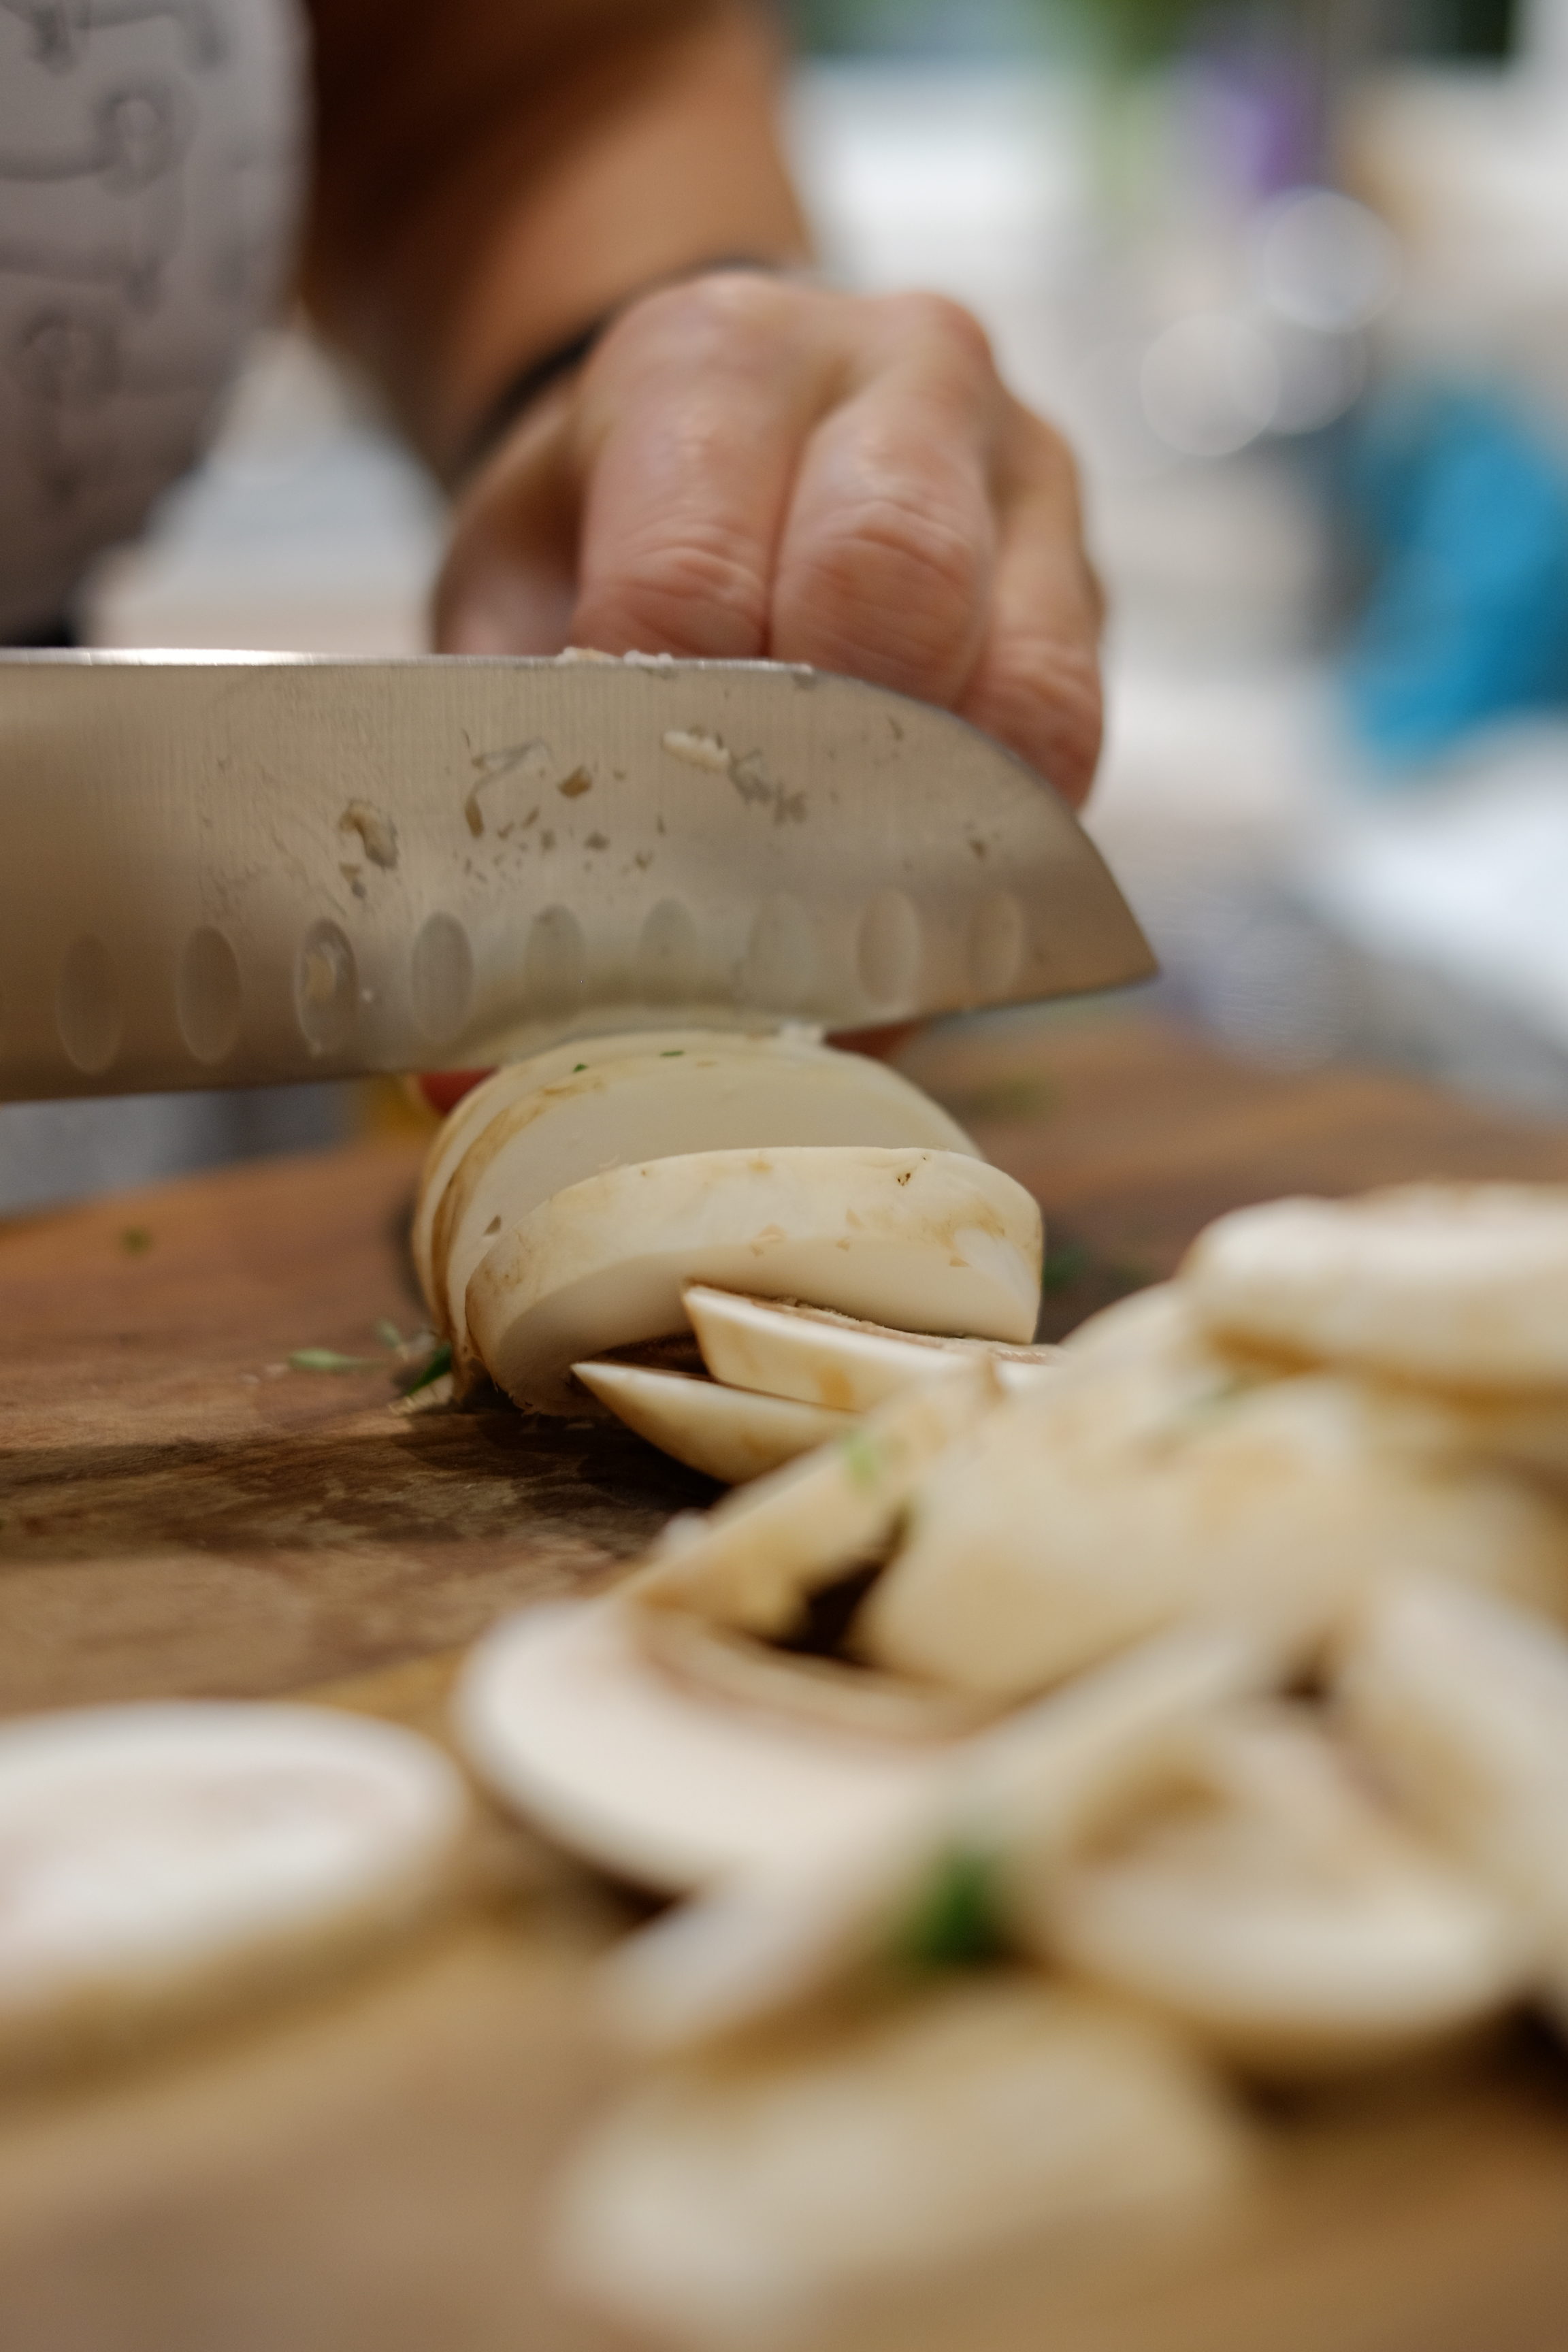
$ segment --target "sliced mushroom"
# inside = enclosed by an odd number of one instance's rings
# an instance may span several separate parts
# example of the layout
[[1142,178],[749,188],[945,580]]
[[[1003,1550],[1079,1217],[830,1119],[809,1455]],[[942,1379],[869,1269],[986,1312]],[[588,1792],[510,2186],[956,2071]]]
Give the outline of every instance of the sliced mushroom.
[[1010,1977],[947,1989],[926,1999],[658,2074],[630,2095],[583,2147],[571,2169],[560,2217],[559,2254],[574,2284],[603,2310],[683,2341],[730,2348],[763,2338],[797,2341],[823,2322],[854,2323],[859,2296],[926,2283],[966,2261],[994,2260],[1022,2242],[1078,2252],[1084,2236],[1124,2255],[1129,2227],[1202,2213],[1237,2191],[1248,2176],[1251,2139],[1215,2086],[1179,2045],[1150,2021],[1082,1995]]
[[542,1604],[501,1623],[474,1650],[459,1684],[453,1720],[465,1755],[495,1794],[588,1859],[640,1885],[681,1892],[748,1861],[816,1843],[827,1832],[858,1822],[872,1839],[900,1815],[911,1791],[940,1767],[944,1743],[880,1742],[756,1714],[685,1685],[652,1663],[637,1644],[623,1605],[613,1593],[593,1601]]
[[1346,1201],[1282,1200],[1223,1217],[1198,1238],[1181,1271],[1180,1285],[1209,1328],[1229,1337],[1422,1383],[1487,1392],[1568,1389],[1568,1187],[1426,1183]]
[[931,1328],[1026,1339],[1032,1331],[1038,1293],[1039,1210],[1020,1185],[982,1161],[950,1152],[847,1146],[696,1152],[611,1170],[556,1193],[495,1240],[469,1282],[465,1307],[473,1344],[492,1378],[521,1405],[552,1412],[571,1410],[570,1365],[610,1349],[685,1328],[682,1293],[695,1279],[813,1299],[857,1313],[905,1316]]
[[1308,2074],[1396,2059],[1480,2023],[1518,1996],[1527,1981],[1530,1948],[1515,1915],[1489,1891],[1420,1843],[1363,1790],[1345,1759],[1301,1710],[1278,1706],[1216,1718],[1187,1731],[1180,1756],[1163,1758],[1142,1790],[1127,1790],[1088,1827],[1075,1853],[1040,1883],[1033,1927],[1039,1948],[1101,1984],[1163,2012],[1232,2060],[1270,2074]]
[[103,1707],[23,1720],[0,1730],[0,2067],[26,2071],[129,2039],[175,2016],[272,1994],[318,1966],[398,1930],[442,1888],[468,1811],[460,1777],[433,1745],[391,1725],[303,1706],[189,1702]]
[[931,1377],[953,1355],[984,1354],[991,1360],[1004,1387],[1020,1391],[1047,1377],[1062,1359],[1057,1347],[966,1338],[941,1337],[866,1322],[818,1307],[757,1297],[693,1284],[684,1295],[684,1306],[707,1366],[715,1380],[740,1389],[852,1413],[865,1412],[918,1381]]
[[1561,1609],[1568,1584],[1568,1513],[1522,1482],[1453,1455],[1451,1420],[1442,1410],[1330,1375],[1258,1380],[1195,1368],[1088,1360],[1037,1396],[1013,1400],[951,1448],[910,1498],[907,1538],[861,1612],[857,1638],[868,1661],[894,1672],[1022,1698],[1146,1633],[1195,1613],[1281,1620],[1324,1636],[1383,1575],[1428,1569]]
[[1554,2005],[1568,2017],[1568,1643],[1554,1627],[1491,1596],[1414,1578],[1374,1596],[1362,1613],[1347,1649],[1337,1693],[1347,1727],[1410,1814],[1519,1906],[1536,1931]]
[[468,1283],[500,1232],[513,1229],[552,1196],[605,1170],[680,1155],[759,1147],[860,1145],[879,1148],[914,1147],[973,1158],[974,1148],[955,1123],[916,1087],[882,1064],[836,1051],[801,1034],[752,1037],[686,1032],[679,1039],[623,1037],[618,1055],[584,1052],[564,1074],[552,1056],[550,1081],[512,1091],[479,1126],[468,1126],[469,1142],[447,1178],[430,1228],[431,1308],[462,1356],[468,1352],[464,1304]]
[[700,1517],[687,1515],[671,1521],[642,1566],[619,1590],[622,1604],[692,1610],[717,1622],[775,1639],[792,1633],[807,1599],[876,1556],[891,1534],[898,1514],[929,1464],[996,1407],[999,1392],[990,1365],[981,1360],[956,1362],[944,1377],[897,1395],[833,1444],[728,1497]]
[[573,1373],[595,1398],[645,1439],[676,1459],[725,1484],[737,1486],[786,1464],[853,1426],[854,1415],[778,1397],[759,1395],[674,1371],[614,1362],[574,1364]]
[[419,1181],[410,1238],[411,1251],[423,1295],[435,1312],[437,1291],[432,1249],[435,1221],[448,1183],[468,1150],[492,1120],[523,1096],[540,1094],[603,1062],[618,1060],[637,1045],[653,1054],[705,1046],[712,1036],[708,1031],[651,1032],[643,1036],[614,1035],[576,1040],[499,1068],[460,1099],[432,1138]]
[[687,1906],[669,1911],[617,1946],[600,1969],[602,2003],[622,2038],[642,2050],[668,2053],[730,2038],[810,2001],[889,1958],[944,1872],[966,1859],[981,1867],[1005,1924],[1019,1886],[1035,1905],[1042,1877],[1069,1848],[1086,1816],[1127,1787],[1142,1787],[1152,1763],[1170,1749],[1173,1735],[1225,1703],[1275,1688],[1289,1668],[1288,1653],[1237,1627],[1191,1627],[1161,1636],[950,1751],[943,1770],[911,1787],[900,1818],[829,1826],[816,1843],[733,1870]]

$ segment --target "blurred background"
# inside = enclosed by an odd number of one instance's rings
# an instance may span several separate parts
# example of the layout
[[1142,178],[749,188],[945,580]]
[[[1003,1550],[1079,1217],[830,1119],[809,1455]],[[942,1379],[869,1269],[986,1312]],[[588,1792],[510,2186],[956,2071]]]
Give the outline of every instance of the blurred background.
[[[1112,599],[1110,749],[1089,821],[1151,933],[1165,971],[1156,993],[1233,1049],[1290,1067],[1355,1056],[1425,1071],[1481,1097],[1553,1115],[1568,1110],[1568,1],[1564,0],[796,0],[791,138],[827,271],[856,287],[937,286],[972,304],[989,328],[1016,389],[1065,424],[1084,461],[1094,543]],[[207,466],[167,502],[150,538],[101,567],[87,605],[94,642],[416,651],[442,524],[433,490],[301,332],[265,336]],[[322,1088],[268,1097],[0,1110],[0,1208],[338,1136],[385,1106],[386,1095]]]

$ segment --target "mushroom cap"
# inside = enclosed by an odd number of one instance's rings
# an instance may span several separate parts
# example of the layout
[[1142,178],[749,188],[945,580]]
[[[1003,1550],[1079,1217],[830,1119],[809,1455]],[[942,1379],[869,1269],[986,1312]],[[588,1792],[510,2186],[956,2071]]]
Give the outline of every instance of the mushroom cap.
[[574,2284],[600,2307],[683,2341],[730,2347],[763,2337],[797,2341],[817,2323],[854,2321],[859,2298],[913,2289],[956,2266],[1034,2242],[1059,2252],[1088,2236],[1124,2253],[1129,2226],[1200,2213],[1237,2190],[1250,2166],[1251,2137],[1205,2073],[1159,2025],[1103,2001],[1018,1975],[959,1984],[879,2013],[854,2016],[662,2072],[636,2090],[595,2133],[570,2169],[560,2218],[560,2255]]
[[0,2065],[32,2067],[169,2016],[268,1993],[329,1957],[395,1929],[439,1889],[468,1811],[460,1775],[434,1745],[397,1727],[321,1708],[248,1703],[168,1702],[70,1711],[0,1727]]
[[468,1353],[464,1303],[468,1283],[498,1232],[511,1228],[552,1195],[605,1169],[671,1156],[752,1146],[910,1145],[973,1156],[973,1146],[954,1121],[919,1089],[884,1064],[835,1050],[803,1032],[735,1036],[698,1031],[627,1036],[558,1050],[488,1082],[483,1107],[459,1106],[452,1123],[463,1139],[460,1153],[434,1153],[417,1223],[424,1230],[428,1200],[428,1297],[439,1327],[464,1358]]
[[1418,1839],[1364,1791],[1347,1759],[1299,1707],[1239,1709],[1193,1727],[1138,1790],[1126,1790],[1037,1892],[1034,1927],[1040,1945],[1095,1981],[1160,2010],[1224,2054],[1267,2073],[1312,2074],[1398,2057],[1474,2026],[1515,1999],[1526,1985],[1531,1946],[1515,1912]]
[[1207,1327],[1225,1337],[1418,1382],[1483,1392],[1568,1389],[1568,1187],[1426,1183],[1375,1192],[1352,1201],[1285,1199],[1224,1216],[1198,1237],[1180,1271],[1180,1287]]
[[902,1318],[933,1330],[1027,1339],[1037,1310],[1041,1231],[1038,1207],[1016,1181],[977,1160],[948,1151],[849,1146],[707,1150],[610,1169],[555,1193],[491,1243],[468,1286],[466,1315],[474,1347],[494,1381],[523,1408],[571,1411],[570,1366],[610,1349],[686,1328],[685,1292],[694,1280],[817,1301],[883,1321]]

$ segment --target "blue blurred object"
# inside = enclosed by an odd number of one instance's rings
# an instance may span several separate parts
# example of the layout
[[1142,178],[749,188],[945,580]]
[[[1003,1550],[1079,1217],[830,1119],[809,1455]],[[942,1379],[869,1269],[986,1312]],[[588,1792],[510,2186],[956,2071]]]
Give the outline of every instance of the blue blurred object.
[[1370,750],[1391,769],[1405,769],[1442,754],[1492,720],[1568,702],[1568,462],[1525,415],[1491,392],[1428,386],[1388,397],[1367,413],[1352,446],[1347,479],[1353,516],[1374,556],[1375,584],[1345,656],[1342,676],[1352,723]]

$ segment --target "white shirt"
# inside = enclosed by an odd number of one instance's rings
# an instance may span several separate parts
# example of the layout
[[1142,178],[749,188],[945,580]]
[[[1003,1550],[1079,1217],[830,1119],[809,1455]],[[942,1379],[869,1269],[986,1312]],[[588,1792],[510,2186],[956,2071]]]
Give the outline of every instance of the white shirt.
[[255,326],[272,310],[288,279],[303,184],[307,97],[304,26],[295,0],[5,0],[0,6],[0,643],[58,616],[92,557],[137,531],[152,504],[201,451]]

